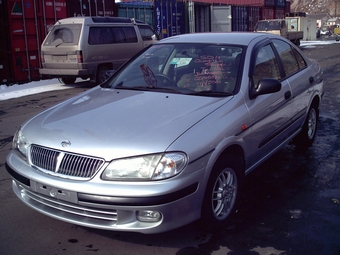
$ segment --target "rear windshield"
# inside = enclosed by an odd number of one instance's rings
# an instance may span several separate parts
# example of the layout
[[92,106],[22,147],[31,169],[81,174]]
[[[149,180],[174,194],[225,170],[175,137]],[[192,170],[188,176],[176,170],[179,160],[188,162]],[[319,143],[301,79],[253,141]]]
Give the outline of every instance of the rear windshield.
[[44,40],[44,45],[47,46],[55,46],[70,45],[70,44],[77,45],[79,40],[82,24],[62,24],[58,25],[55,25],[52,29],[47,36],[45,42]]

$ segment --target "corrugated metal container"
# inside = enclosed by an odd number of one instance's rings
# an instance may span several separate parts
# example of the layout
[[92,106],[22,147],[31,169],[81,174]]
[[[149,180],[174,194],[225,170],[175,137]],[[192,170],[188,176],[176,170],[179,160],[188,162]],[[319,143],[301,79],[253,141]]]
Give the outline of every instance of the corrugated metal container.
[[211,12],[210,8],[211,4],[203,3],[199,3],[195,2],[194,5],[194,18],[193,16],[195,27],[195,32],[206,32],[211,31],[211,26],[210,22],[211,16]]
[[211,31],[214,32],[231,32],[232,30],[232,6],[230,5],[212,5],[210,6],[211,14]]
[[194,2],[208,3],[213,4],[236,5],[237,6],[275,6],[275,0],[194,0]]
[[157,0],[154,2],[155,24],[155,28],[157,33],[161,35],[162,38],[170,37],[176,35],[184,33],[184,29],[185,25],[184,20],[184,2],[178,2],[175,0]]
[[0,3],[0,25],[1,29],[0,44],[0,84],[6,84],[12,82],[12,78],[13,76],[11,67],[10,46],[9,37],[6,35],[9,34],[8,25],[7,9],[8,8],[6,7],[4,1]]
[[286,1],[285,10],[285,12],[286,14],[291,12],[291,2],[290,1]]
[[270,19],[274,19],[275,12],[274,7],[262,7],[261,12],[261,20]]
[[253,31],[255,30],[255,26],[257,23],[261,18],[261,7],[258,7],[250,6],[248,12],[249,18],[249,22],[248,27],[249,31]]
[[285,9],[283,8],[275,8],[275,12],[274,17],[276,19],[284,19],[285,17]]
[[232,30],[235,31],[248,31],[248,24],[249,20],[248,7],[246,6],[232,6]]
[[9,0],[5,3],[1,1],[3,13],[6,18],[4,22],[7,26],[6,33],[7,42],[9,45],[7,55],[8,60],[5,64],[7,66],[3,68],[7,70],[10,69],[10,75],[0,80],[7,80],[6,83],[20,83],[40,79],[39,68],[41,67],[40,56],[40,46],[48,31],[49,24],[54,24],[57,19],[66,17],[66,0],[47,1],[37,0]]
[[275,7],[280,8],[285,8],[286,4],[286,0],[275,0]]
[[115,1],[111,0],[67,0],[68,7],[67,8],[67,17],[84,16],[114,16],[116,15],[115,10]]
[[117,3],[116,5],[116,9],[117,17],[122,17],[135,18],[135,19],[143,21],[153,27],[154,27],[154,9],[153,2],[125,2],[123,3]]

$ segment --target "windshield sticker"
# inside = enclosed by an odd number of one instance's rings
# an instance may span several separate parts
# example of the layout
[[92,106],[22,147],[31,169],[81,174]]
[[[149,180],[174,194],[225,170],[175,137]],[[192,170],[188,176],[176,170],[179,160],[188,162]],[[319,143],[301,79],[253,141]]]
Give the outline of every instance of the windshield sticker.
[[170,63],[170,64],[177,65],[177,67],[185,66],[189,64],[192,59],[193,58],[173,58],[171,62]]

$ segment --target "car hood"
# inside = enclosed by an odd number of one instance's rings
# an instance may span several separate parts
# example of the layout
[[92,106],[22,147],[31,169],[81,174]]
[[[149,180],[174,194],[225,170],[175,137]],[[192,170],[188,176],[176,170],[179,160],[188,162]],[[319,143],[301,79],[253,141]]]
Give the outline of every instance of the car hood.
[[[203,118],[228,101],[231,97],[224,98],[193,96],[178,94],[125,90],[107,89],[97,87],[41,113],[26,123],[22,131],[28,142],[56,149],[77,153],[102,157],[108,160],[115,158],[166,151],[169,146],[180,136]],[[67,141],[68,147],[62,147],[62,141]]]

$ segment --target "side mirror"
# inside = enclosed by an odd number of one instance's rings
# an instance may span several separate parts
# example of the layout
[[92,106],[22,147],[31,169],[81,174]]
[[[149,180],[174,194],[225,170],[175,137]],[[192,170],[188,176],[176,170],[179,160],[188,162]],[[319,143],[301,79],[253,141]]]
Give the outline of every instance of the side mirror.
[[274,93],[280,91],[282,86],[280,81],[276,79],[268,78],[264,78],[260,80],[256,89],[252,86],[252,87],[249,92],[249,95],[250,99],[253,99],[261,95]]

